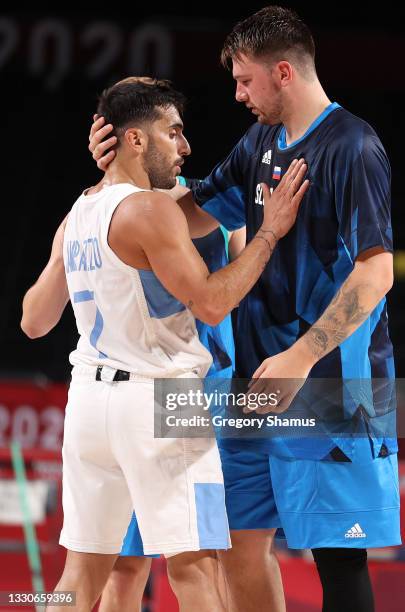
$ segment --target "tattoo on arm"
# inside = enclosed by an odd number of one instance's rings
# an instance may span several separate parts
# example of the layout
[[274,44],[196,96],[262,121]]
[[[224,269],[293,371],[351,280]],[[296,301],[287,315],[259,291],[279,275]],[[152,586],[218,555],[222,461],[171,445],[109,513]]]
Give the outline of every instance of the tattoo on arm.
[[348,287],[346,282],[338,291],[328,307],[320,318],[317,323],[312,326],[304,337],[311,351],[315,357],[320,358],[344,341],[369,315],[372,309],[367,309],[362,306],[361,301],[362,295],[368,294],[374,290],[373,286],[365,284]]

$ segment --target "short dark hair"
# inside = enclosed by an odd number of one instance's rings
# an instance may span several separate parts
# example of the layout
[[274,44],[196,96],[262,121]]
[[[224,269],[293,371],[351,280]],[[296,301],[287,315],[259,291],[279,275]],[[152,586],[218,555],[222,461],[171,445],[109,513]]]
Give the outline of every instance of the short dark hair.
[[186,101],[185,96],[173,88],[171,82],[167,80],[159,80],[149,77],[128,77],[102,92],[98,102],[97,113],[105,118],[106,123],[112,123],[114,130],[113,134],[119,136],[122,130],[130,126],[158,120],[162,115],[161,109],[166,109],[173,105],[182,117]]
[[233,30],[226,38],[221,54],[221,62],[225,68],[230,68],[232,58],[239,59],[242,54],[260,58],[270,54],[276,59],[282,59],[282,55],[289,52],[294,54],[295,59],[307,65],[310,57],[314,63],[315,53],[315,44],[309,28],[294,11],[278,6],[267,6],[234,26]]

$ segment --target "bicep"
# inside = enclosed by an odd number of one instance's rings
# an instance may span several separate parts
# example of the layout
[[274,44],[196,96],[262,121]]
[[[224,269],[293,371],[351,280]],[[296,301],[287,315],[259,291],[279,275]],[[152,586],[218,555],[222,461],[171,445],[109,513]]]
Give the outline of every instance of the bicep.
[[208,268],[191,241],[186,220],[179,209],[178,215],[172,215],[166,219],[167,223],[163,220],[147,240],[143,241],[142,247],[154,273],[169,293],[188,307],[191,302],[195,303],[199,302],[209,274]]

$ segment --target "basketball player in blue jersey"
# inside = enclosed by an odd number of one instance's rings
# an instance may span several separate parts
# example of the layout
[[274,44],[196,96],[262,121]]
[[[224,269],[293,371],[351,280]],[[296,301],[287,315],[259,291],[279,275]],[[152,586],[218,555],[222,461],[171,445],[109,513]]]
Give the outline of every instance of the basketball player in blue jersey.
[[[195,201],[230,230],[246,224],[248,243],[261,223],[263,208],[262,181],[276,187],[293,157],[303,155],[308,162],[311,188],[305,197],[294,230],[282,239],[275,235],[275,253],[254,288],[240,306],[235,342],[238,376],[257,379],[251,390],[261,390],[269,379],[285,379],[330,378],[352,379],[394,378],[393,350],[389,339],[385,296],[393,283],[389,161],[374,129],[328,98],[316,75],[314,42],[308,28],[292,10],[270,5],[235,26],[221,52],[224,65],[231,67],[236,84],[236,96],[258,119],[221,164],[182,200]],[[371,612],[374,606],[367,565],[367,547],[400,545],[398,484],[395,436],[381,425],[379,436],[371,426],[382,420],[371,400],[367,407],[344,395],[338,407],[342,421],[355,414],[369,437],[326,437],[322,439],[224,440],[220,442],[233,547],[231,551],[221,554],[232,594],[243,612],[260,609],[269,598],[273,570],[267,554],[276,528],[283,527],[290,547],[312,549],[323,588],[323,612]],[[103,141],[111,129],[100,120],[93,125],[90,147],[100,168],[114,157],[112,151],[104,154],[115,140]],[[279,409],[287,408],[294,392],[280,404]],[[386,411],[391,408],[389,396],[382,400]]]

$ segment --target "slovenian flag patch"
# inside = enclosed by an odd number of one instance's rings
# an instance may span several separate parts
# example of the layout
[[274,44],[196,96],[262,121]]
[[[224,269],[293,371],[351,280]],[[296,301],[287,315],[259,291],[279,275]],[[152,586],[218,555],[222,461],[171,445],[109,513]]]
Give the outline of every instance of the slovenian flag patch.
[[281,176],[281,167],[277,166],[275,166],[273,170],[273,174],[272,178],[276,180],[280,180]]

